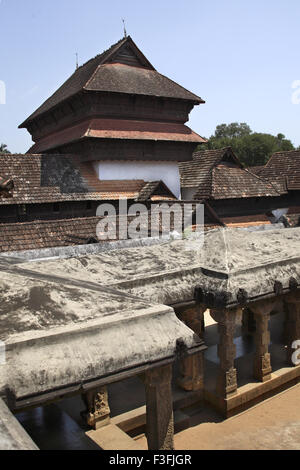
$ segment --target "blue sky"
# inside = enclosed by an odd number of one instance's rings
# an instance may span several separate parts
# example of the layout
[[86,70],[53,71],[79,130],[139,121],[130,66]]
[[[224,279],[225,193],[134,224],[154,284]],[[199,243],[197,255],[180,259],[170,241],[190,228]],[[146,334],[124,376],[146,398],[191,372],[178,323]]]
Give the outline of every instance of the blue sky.
[[292,104],[292,83],[300,78],[300,43],[299,38],[300,0],[184,0],[147,0],[108,1],[96,0],[0,0],[1,39],[0,58],[0,80],[6,85],[6,104],[0,104],[0,142],[5,142],[12,152],[25,152],[31,145],[31,139],[26,130],[18,130],[18,125],[63,83],[74,71],[77,51],[80,64],[100,53],[123,36],[122,16],[126,21],[127,31],[157,70],[205,99],[207,104],[196,107],[191,114],[189,125],[200,134],[209,138],[217,124],[236,121],[248,123],[254,131],[276,134],[282,131],[295,145],[300,146],[300,131],[299,124],[300,104]]

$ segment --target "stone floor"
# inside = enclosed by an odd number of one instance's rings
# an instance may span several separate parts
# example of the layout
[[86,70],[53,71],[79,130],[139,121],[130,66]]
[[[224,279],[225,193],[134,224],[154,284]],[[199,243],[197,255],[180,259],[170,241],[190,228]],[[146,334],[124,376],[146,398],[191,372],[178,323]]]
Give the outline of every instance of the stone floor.
[[[206,417],[201,413],[194,417],[194,426],[179,433],[175,434],[175,449],[180,450],[294,450],[300,450],[300,409],[299,405],[300,391],[300,384],[287,390],[232,418],[222,421],[212,415]],[[146,449],[146,439],[143,437],[137,440],[140,446]]]

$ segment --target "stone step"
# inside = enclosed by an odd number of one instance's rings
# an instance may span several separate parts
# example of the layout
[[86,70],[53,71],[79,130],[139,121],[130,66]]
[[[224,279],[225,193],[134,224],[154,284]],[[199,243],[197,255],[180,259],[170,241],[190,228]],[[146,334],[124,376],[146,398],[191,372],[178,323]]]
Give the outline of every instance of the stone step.
[[96,430],[86,432],[86,435],[93,441],[103,450],[142,450],[141,446],[136,442],[127,434],[114,424],[109,424],[105,426]]

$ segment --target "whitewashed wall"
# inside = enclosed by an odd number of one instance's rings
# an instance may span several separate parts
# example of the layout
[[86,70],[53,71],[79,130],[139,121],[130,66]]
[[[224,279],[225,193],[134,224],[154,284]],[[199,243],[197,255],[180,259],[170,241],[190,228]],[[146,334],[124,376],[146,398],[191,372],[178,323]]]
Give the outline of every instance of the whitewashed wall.
[[162,180],[177,198],[180,198],[180,179],[179,170],[177,162],[158,161],[135,161],[131,162],[127,161],[98,161],[93,163],[99,179],[104,180],[125,180],[140,179],[146,181],[155,181]]

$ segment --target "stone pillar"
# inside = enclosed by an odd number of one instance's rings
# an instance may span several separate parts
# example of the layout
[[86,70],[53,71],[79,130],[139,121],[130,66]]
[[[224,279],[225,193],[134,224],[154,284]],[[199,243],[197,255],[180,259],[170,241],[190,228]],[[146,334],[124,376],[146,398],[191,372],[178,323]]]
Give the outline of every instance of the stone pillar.
[[248,308],[244,308],[242,314],[242,333],[245,335],[251,335],[255,332],[256,326],[256,325],[253,312]]
[[218,354],[220,361],[220,368],[217,383],[217,394],[223,398],[229,398],[237,393],[237,372],[234,366],[234,362],[236,351],[236,347],[234,343],[234,336],[237,310],[235,309],[229,310],[225,309],[223,310],[211,310],[211,316],[218,324],[219,337]]
[[187,391],[198,391],[203,390],[204,360],[203,353],[202,351],[195,354],[185,357],[180,360],[180,372],[181,376],[177,380],[178,385],[183,389]]
[[[193,355],[184,357],[179,363],[180,376],[177,380],[178,385],[184,390],[189,391],[199,391],[203,389],[203,375],[204,361],[203,352],[200,352]],[[202,339],[204,332],[204,313],[206,308],[201,305],[197,305],[195,306],[183,309],[178,314],[179,318],[196,334]]]
[[170,450],[174,449],[174,430],[173,405],[171,385],[172,375],[172,364],[158,368],[152,369],[146,372],[145,377],[146,405],[146,417],[147,421],[146,426],[146,434],[149,450]]
[[[285,302],[286,306],[287,319],[286,317],[286,333],[287,355],[287,362],[290,366],[294,366],[299,365],[300,355],[300,348],[298,352],[297,350],[300,344],[300,296],[298,293],[287,295]],[[294,342],[298,341],[297,346]],[[296,353],[299,352],[299,354]]]
[[108,397],[107,386],[102,387],[88,391],[81,396],[86,407],[86,410],[81,413],[87,424],[95,429],[97,429],[106,425],[110,423],[110,408],[108,402]]
[[274,303],[269,301],[261,301],[257,303],[250,306],[253,311],[256,323],[255,340],[256,349],[255,353],[254,362],[254,369],[253,371],[255,379],[264,382],[271,379],[271,374],[272,370],[271,365],[269,350],[270,338],[269,325],[270,317],[270,313],[274,307]]
[[204,333],[204,313],[207,308],[202,305],[198,304],[192,307],[182,307],[174,308],[176,314],[181,321],[182,321],[200,337],[202,338]]

